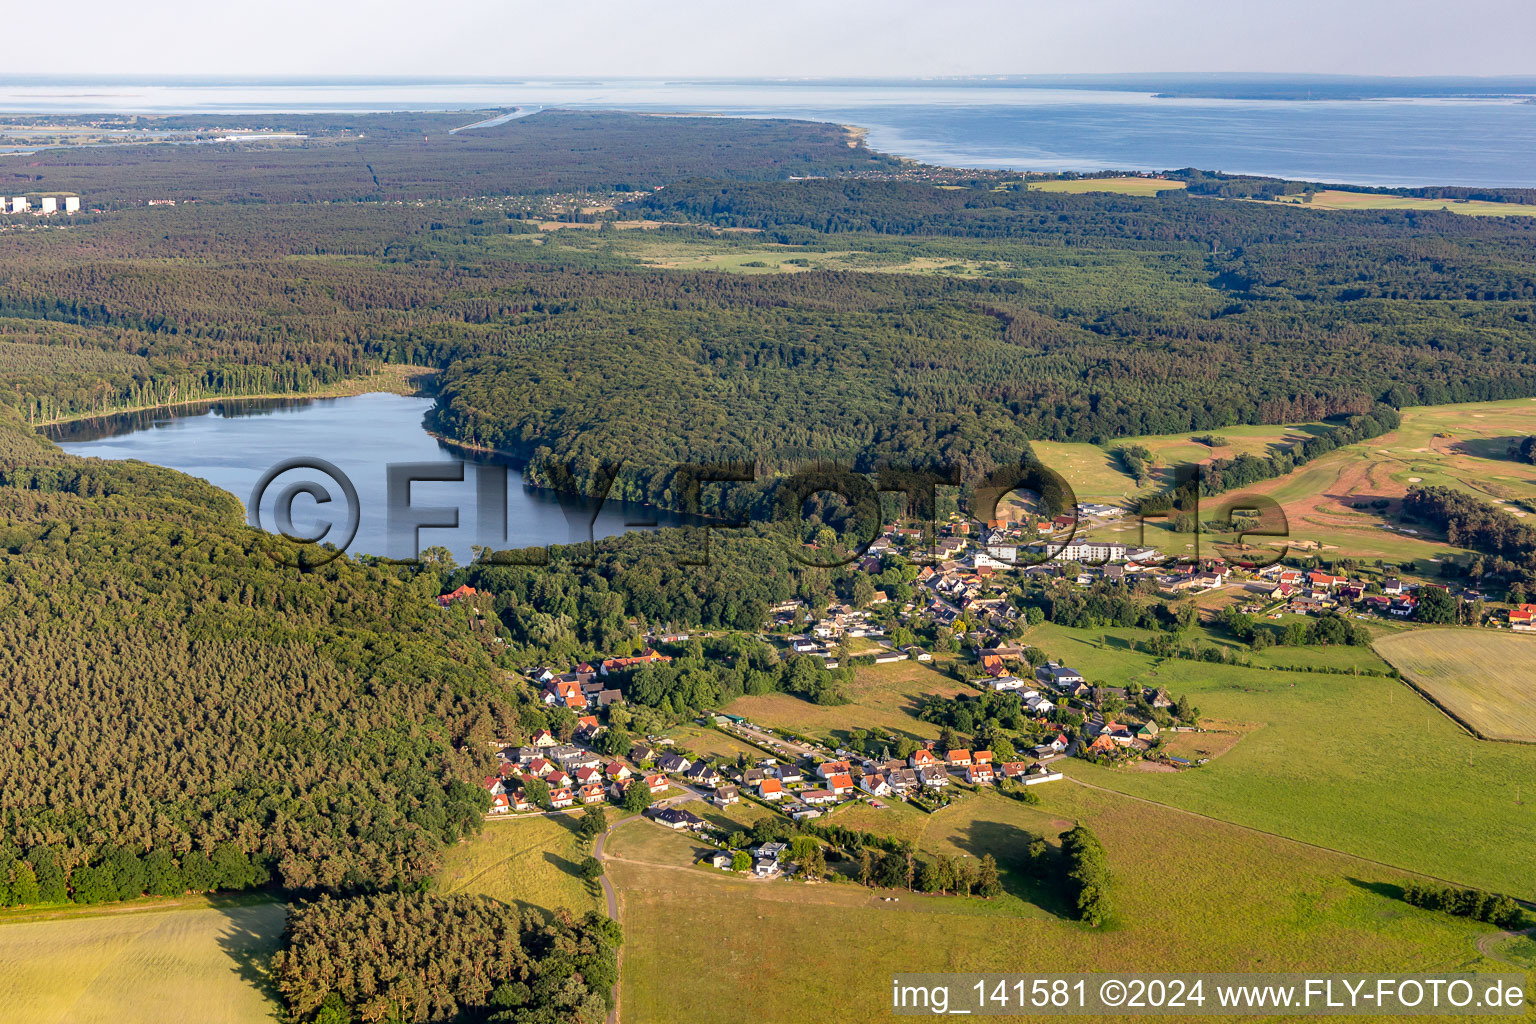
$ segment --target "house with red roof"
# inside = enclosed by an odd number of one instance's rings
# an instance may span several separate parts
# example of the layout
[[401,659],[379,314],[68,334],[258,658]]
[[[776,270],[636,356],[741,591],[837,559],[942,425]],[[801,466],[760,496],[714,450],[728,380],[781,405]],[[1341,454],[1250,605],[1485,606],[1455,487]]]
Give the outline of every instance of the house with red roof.
[[505,793],[493,796],[489,813],[493,815],[500,815],[510,813],[511,809],[511,801]]
[[477,592],[474,588],[462,585],[451,592],[441,595],[437,599],[440,606],[445,607],[459,600],[476,597]]
[[973,756],[970,750],[963,749],[955,749],[947,752],[946,757],[947,766],[951,768],[967,768],[973,763]]
[[816,773],[819,778],[826,779],[839,774],[851,774],[851,764],[844,760],[834,760],[821,763],[817,768]]
[[573,806],[575,798],[570,788],[562,788],[551,790],[549,797],[551,807],[557,809],[567,808]]
[[775,778],[765,778],[759,784],[759,797],[766,801],[776,801],[782,798],[785,790],[781,781]]
[[909,757],[910,766],[916,769],[929,768],[939,766],[942,762],[932,750],[927,748],[919,748]]
[[827,788],[836,796],[841,796],[853,791],[854,785],[850,774],[837,774],[827,777],[826,782]]
[[599,782],[581,786],[578,796],[582,804],[591,804],[601,802],[605,799],[605,793],[603,785]]
[[965,771],[966,780],[973,785],[992,784],[995,778],[993,766],[989,763],[971,764]]

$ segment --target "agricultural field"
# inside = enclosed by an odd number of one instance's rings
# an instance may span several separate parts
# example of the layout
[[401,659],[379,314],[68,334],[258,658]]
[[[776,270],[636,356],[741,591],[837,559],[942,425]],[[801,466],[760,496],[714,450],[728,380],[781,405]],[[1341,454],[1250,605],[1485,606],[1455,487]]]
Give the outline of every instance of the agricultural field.
[[1457,882],[1526,898],[1536,896],[1526,853],[1536,814],[1536,747],[1479,741],[1401,682],[1385,676],[1268,670],[1153,657],[1130,649],[1131,640],[1150,635],[1134,629],[1076,630],[1042,624],[1028,632],[1023,639],[1093,678],[1167,687],[1175,695],[1187,694],[1204,718],[1258,725],[1229,751],[1203,767],[1171,774],[1126,771],[1069,760],[1062,769],[1085,782]]
[[1120,176],[1099,178],[1031,180],[1026,183],[1030,190],[1078,194],[1104,192],[1136,196],[1154,196],[1164,192],[1182,190],[1187,187],[1184,182],[1160,178],[1137,176]]
[[[598,887],[578,877],[578,864],[589,852],[573,833],[581,811],[574,810],[560,815],[511,817],[488,821],[479,835],[457,844],[445,853],[443,869],[438,874],[437,890],[447,894],[483,894],[515,906],[550,911],[563,906],[577,913],[603,907]],[[608,810],[610,822],[622,816],[622,812],[611,806]]]
[[85,909],[0,914],[0,1024],[36,1024],[42,1020],[74,1024],[161,1024],[168,1021],[195,1021],[199,1024],[261,1024],[281,1020],[280,1007],[266,987],[267,963],[280,944],[287,908],[276,902],[202,900],[189,897],[168,906],[165,902],[118,905],[109,910]]
[[1536,742],[1536,636],[1493,632],[1486,629],[1423,629],[1400,632],[1376,641],[1375,649],[1407,678],[1480,735],[1488,739]]
[[[1474,944],[1492,929],[1410,907],[1395,897],[1406,876],[1355,859],[1063,781],[1042,788],[1043,804],[1034,808],[989,792],[937,813],[920,844],[928,852],[996,856],[1004,874],[1005,895],[990,901],[874,891],[848,883],[805,884],[755,881],[689,865],[701,845],[641,822],[627,825],[613,836],[609,876],[620,890],[627,938],[621,983],[623,1012],[641,1020],[801,1022],[808,1006],[837,1006],[840,1019],[874,1020],[887,1014],[888,976],[895,971],[1017,971],[1031,963],[1062,971],[1143,970],[1152,962],[1167,970],[1264,970],[1303,965],[1331,970],[1492,969]],[[1115,880],[1116,922],[1097,932],[1068,919],[1052,885],[1028,874],[1022,857],[1030,836],[1055,837],[1078,821],[1088,822],[1106,846]],[[836,954],[805,961],[805,936],[828,936]],[[1220,849],[1221,870],[1212,872],[1212,850]]]
[[1536,205],[1482,200],[1452,200],[1377,194],[1332,189],[1280,197],[1273,201],[1285,205],[1300,205],[1309,209],[1330,210],[1374,210],[1447,211],[1472,216],[1536,216]]
[[818,705],[786,693],[741,697],[722,710],[770,728],[784,729],[837,743],[853,729],[884,729],[919,740],[937,738],[939,727],[918,720],[913,714],[925,694],[951,696],[971,689],[925,663],[906,661],[883,665],[856,667],[854,682],[848,687],[849,705]]

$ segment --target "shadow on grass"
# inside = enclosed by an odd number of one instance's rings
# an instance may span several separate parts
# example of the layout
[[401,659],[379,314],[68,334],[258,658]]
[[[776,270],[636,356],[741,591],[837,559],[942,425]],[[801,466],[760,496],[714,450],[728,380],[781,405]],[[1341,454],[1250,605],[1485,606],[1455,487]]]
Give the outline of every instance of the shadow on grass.
[[219,946],[232,961],[241,980],[260,992],[275,1004],[281,1005],[282,1001],[271,976],[271,957],[280,947],[286,916],[285,905],[268,900],[260,903],[232,903],[216,907],[227,922],[218,937]]
[[1076,919],[1061,883],[1061,863],[1054,836],[1044,836],[1051,845],[1042,865],[1036,866],[1028,855],[1028,847],[1034,839],[1042,837],[1002,821],[974,820],[952,838],[955,845],[976,860],[990,853],[997,862],[1002,886],[1007,893],[1059,918],[1070,920]]
[[1510,455],[1511,447],[1518,448],[1524,436],[1508,436],[1488,438],[1469,438],[1456,441],[1448,447],[1452,453],[1488,460],[1519,463],[1518,459]]
[[1346,875],[1346,881],[1356,887],[1372,893],[1395,901],[1404,902],[1404,889],[1399,885],[1391,883],[1366,881]]

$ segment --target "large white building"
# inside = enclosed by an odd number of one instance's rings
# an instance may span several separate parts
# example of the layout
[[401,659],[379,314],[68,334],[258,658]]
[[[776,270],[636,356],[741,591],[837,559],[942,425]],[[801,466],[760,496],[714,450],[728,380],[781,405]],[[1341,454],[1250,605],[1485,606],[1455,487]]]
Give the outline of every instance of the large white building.
[[1074,541],[1065,545],[1055,557],[1056,561],[1071,561],[1095,563],[1121,561],[1125,560],[1127,548],[1124,544],[1084,541]]
[[17,196],[12,199],[10,206],[10,212],[15,213],[23,213],[28,211],[29,207],[29,202],[26,196]]
[[64,212],[69,213],[79,212],[80,206],[80,201],[78,197],[71,196],[64,198],[63,203]]
[[43,197],[40,201],[40,208],[42,213],[47,214],[51,214],[57,212],[57,199],[54,197]]

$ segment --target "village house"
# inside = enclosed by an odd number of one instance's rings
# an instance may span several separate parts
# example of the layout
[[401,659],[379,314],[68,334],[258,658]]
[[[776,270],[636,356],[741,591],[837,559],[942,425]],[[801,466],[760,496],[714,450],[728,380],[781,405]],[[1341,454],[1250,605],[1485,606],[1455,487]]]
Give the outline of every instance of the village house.
[[947,751],[946,760],[947,767],[952,769],[969,767],[973,762],[972,754],[969,750],[961,749]]
[[604,786],[599,782],[581,786],[578,792],[580,802],[584,804],[592,804],[602,802],[605,798]]
[[827,778],[826,783],[829,790],[836,796],[841,796],[853,791],[854,785],[850,774],[837,774]]
[[645,784],[652,794],[660,793],[666,790],[669,785],[668,781],[664,775],[658,773],[645,776]]
[[890,795],[893,791],[886,777],[878,774],[866,774],[861,777],[860,788],[870,795],[877,797]]
[[919,748],[910,756],[909,762],[913,769],[922,769],[940,766],[941,762],[937,755],[929,748]]
[[690,782],[710,788],[717,786],[724,780],[719,771],[707,764],[700,762],[687,769],[684,774]]
[[1029,762],[1021,761],[1012,761],[1002,763],[1000,767],[1001,774],[1006,778],[1011,779],[1019,779],[1023,777],[1029,767]]
[[451,592],[438,596],[437,601],[441,607],[446,607],[457,601],[475,597],[477,593],[476,589],[466,585],[462,585]]
[[511,803],[509,798],[505,793],[493,795],[491,805],[488,813],[494,815],[508,814],[511,809]]
[[570,776],[565,772],[559,769],[554,769],[545,776],[545,781],[552,787],[561,787],[569,785],[571,781]]
[[994,769],[990,763],[974,763],[965,769],[966,781],[972,785],[991,784],[994,780]]
[[1106,732],[1097,736],[1087,747],[1087,752],[1094,754],[1113,754],[1119,749],[1111,736]]
[[1024,785],[1028,786],[1053,781],[1057,781],[1064,777],[1060,771],[1054,771],[1038,763],[1029,767],[1023,779]]
[[824,790],[805,790],[797,794],[799,800],[808,805],[822,805],[835,803],[838,799],[834,793]]
[[1075,685],[1082,684],[1086,678],[1076,670],[1054,662],[1048,662],[1036,670],[1036,676],[1039,681],[1063,690]]
[[559,742],[548,729],[540,729],[534,733],[531,742],[535,748],[546,748],[558,746]]
[[946,770],[940,766],[922,768],[918,770],[918,775],[922,785],[929,788],[941,788],[949,785],[950,779]]
[[630,767],[623,762],[615,760],[608,763],[604,769],[604,773],[609,780],[625,780],[631,777],[634,773]]
[[573,806],[575,799],[573,792],[569,789],[563,787],[550,790],[549,798],[551,807],[555,809],[561,809]]
[[676,831],[689,830],[700,830],[707,826],[707,821],[689,812],[671,808],[657,808],[653,807],[645,809],[642,814],[659,824]]
[[784,791],[783,783],[775,778],[764,778],[759,784],[759,797],[766,801],[776,801],[782,798]]
[[816,773],[819,778],[826,779],[839,774],[848,774],[852,770],[849,762],[845,760],[834,760],[824,762],[817,766]]
[[716,806],[722,808],[738,803],[740,798],[738,788],[733,785],[722,785],[715,790],[711,801]]
[[656,766],[662,773],[673,774],[685,772],[691,767],[692,763],[688,758],[679,754],[668,752],[656,759]]

